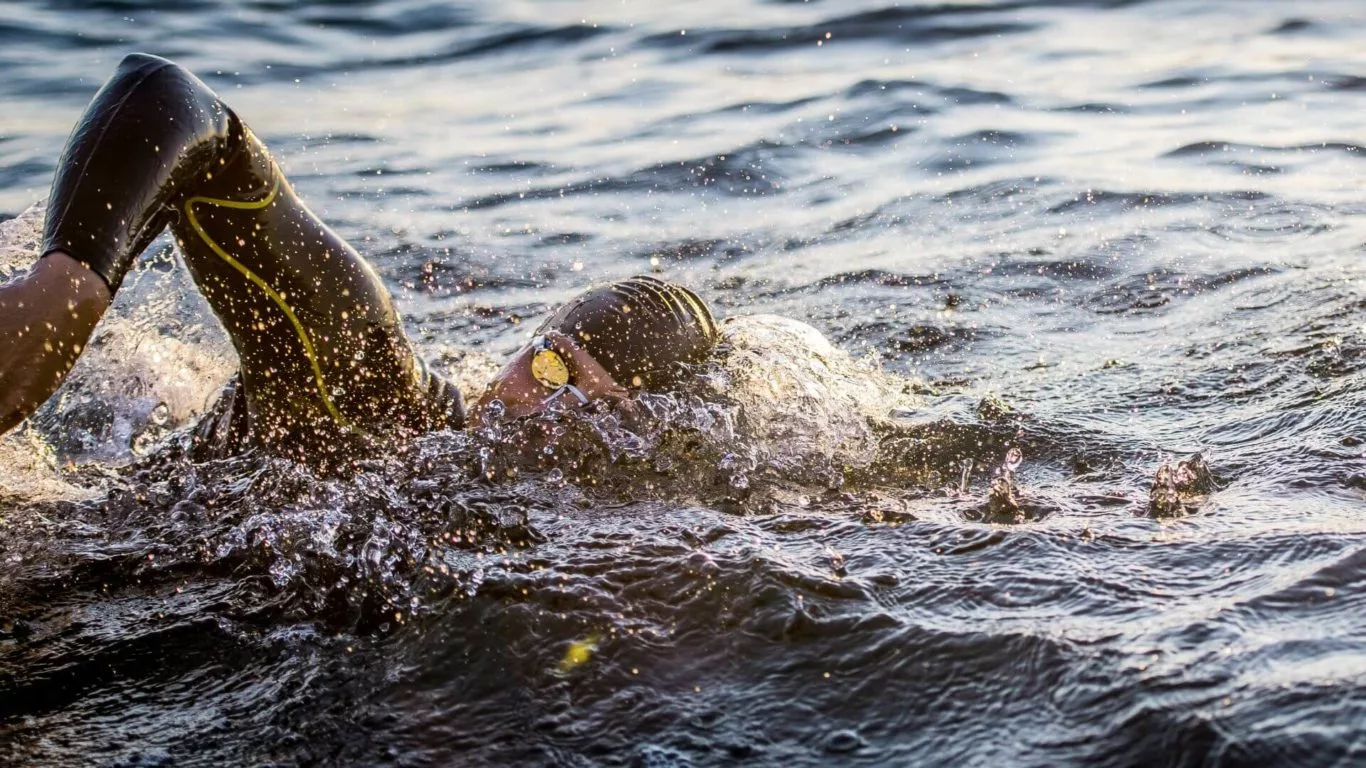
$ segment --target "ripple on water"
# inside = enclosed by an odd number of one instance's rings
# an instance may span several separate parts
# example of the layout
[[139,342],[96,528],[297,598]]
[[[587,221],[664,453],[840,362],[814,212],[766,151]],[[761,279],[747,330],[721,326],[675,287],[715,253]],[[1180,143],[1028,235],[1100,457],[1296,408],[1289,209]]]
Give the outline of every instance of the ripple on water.
[[[1356,200],[1360,20],[1345,3],[1315,2],[1287,13],[1233,2],[996,2],[953,5],[762,3],[585,6],[517,4],[10,2],[0,30],[10,121],[0,142],[0,218],[40,198],[76,111],[121,54],[139,48],[179,57],[225,95],[277,149],[302,195],[380,266],[418,343],[472,393],[549,306],[585,286],[648,269],[689,284],[731,317],[775,313],[805,321],[839,343],[808,376],[815,343],[736,352],[757,362],[736,374],[707,370],[707,391],[642,397],[639,423],[601,412],[540,424],[565,447],[530,467],[512,430],[430,435],[400,455],[370,457],[350,475],[327,474],[256,455],[208,462],[185,453],[180,432],[233,367],[220,333],[163,247],[129,279],[83,371],[27,432],[0,444],[0,758],[16,764],[829,764],[1336,764],[1360,762],[1362,477],[1360,200]],[[1147,517],[1156,476],[1201,450],[1215,482],[1175,518]],[[840,350],[934,377],[934,386],[885,373],[850,376]],[[42,214],[27,213],[23,241],[0,261],[7,276],[31,259]]]
[[694,28],[685,35],[661,34],[643,38],[642,44],[714,54],[752,54],[812,45],[825,40],[928,44],[979,37],[1015,34],[1031,30],[1036,25],[1018,21],[1006,21],[996,9],[965,6],[936,6],[938,7],[883,8],[827,19],[808,26],[768,29],[731,30],[708,28]]

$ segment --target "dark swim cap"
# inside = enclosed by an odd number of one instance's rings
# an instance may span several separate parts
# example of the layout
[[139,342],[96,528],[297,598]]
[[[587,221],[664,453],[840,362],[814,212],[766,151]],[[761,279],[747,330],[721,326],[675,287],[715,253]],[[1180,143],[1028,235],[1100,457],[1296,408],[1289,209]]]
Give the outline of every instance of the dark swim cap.
[[666,388],[678,381],[684,365],[701,363],[710,354],[719,336],[716,323],[707,305],[689,289],[648,276],[637,276],[588,291],[562,307],[541,326],[538,332],[559,331],[579,343],[620,384],[629,388]]

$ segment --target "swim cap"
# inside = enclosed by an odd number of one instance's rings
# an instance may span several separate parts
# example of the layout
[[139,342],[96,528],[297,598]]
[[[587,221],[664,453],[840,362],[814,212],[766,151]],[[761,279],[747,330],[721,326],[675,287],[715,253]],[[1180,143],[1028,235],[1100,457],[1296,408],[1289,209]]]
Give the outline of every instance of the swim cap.
[[588,291],[561,308],[542,325],[537,332],[558,331],[576,340],[620,384],[629,388],[665,388],[677,382],[683,365],[700,363],[709,355],[719,336],[716,323],[707,305],[689,289],[648,276],[637,276]]

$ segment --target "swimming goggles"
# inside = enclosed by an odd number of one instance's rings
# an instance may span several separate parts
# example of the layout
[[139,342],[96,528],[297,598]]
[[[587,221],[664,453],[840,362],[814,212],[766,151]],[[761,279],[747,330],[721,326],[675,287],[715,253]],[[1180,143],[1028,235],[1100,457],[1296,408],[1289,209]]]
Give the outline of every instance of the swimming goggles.
[[583,391],[570,382],[571,376],[568,366],[560,354],[554,350],[550,341],[543,336],[538,336],[530,343],[534,351],[531,363],[531,372],[537,382],[553,391],[542,400],[542,405],[547,406],[567,395],[572,395],[582,405],[588,404],[589,399]]
[[537,336],[531,343],[534,351],[531,363],[531,373],[538,383],[552,390],[557,390],[570,384],[570,372],[568,366],[559,353],[554,350],[550,341],[543,336]]
[[572,384],[564,384],[548,396],[542,402],[542,406],[548,406],[568,393],[578,400],[580,405],[587,405],[590,399],[577,387]]

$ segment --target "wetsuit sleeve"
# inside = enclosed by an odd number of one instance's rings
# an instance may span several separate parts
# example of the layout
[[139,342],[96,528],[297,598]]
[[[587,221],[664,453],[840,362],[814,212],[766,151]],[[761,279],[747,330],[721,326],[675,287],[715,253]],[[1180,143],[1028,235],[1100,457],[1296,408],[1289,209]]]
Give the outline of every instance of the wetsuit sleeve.
[[131,264],[168,223],[168,203],[186,178],[200,174],[230,149],[229,113],[205,86],[186,71],[158,57],[136,54],[124,58],[114,75],[96,95],[68,140],[48,202],[43,244],[44,253],[63,250],[101,276],[112,291],[116,291]]
[[163,59],[137,54],[127,57],[93,103],[68,145],[49,206],[44,251],[64,250],[96,271],[115,290],[135,257],[169,223],[195,281],[230,334],[242,363],[234,419],[247,418],[250,441],[305,454],[354,448],[357,437],[363,444],[463,424],[464,412],[458,391],[431,375],[412,353],[389,293],[371,267],[302,203],[264,146],[232,111],[187,70]]

